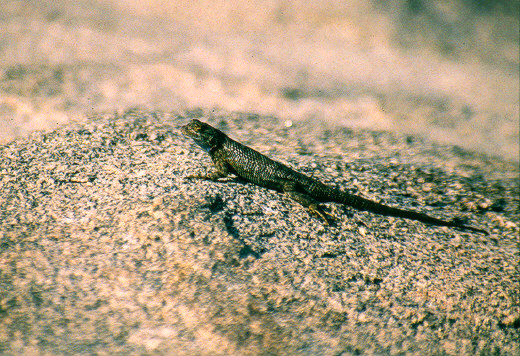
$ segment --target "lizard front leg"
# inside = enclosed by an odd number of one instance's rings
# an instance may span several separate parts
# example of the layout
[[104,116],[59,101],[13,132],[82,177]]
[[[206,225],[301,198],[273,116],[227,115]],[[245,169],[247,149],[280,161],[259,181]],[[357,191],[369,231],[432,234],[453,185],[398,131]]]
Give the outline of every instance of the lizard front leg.
[[205,173],[201,173],[190,175],[185,178],[190,179],[199,179],[215,181],[219,179],[219,178],[223,178],[227,177],[230,173],[227,163],[224,160],[212,157],[213,162],[216,170],[209,172]]
[[218,178],[223,178],[227,176],[227,175],[222,172],[218,171],[212,171],[208,173],[200,173],[191,175],[184,177],[187,179],[196,179],[209,180],[214,181],[220,179]]
[[324,211],[320,208],[319,203],[315,199],[308,195],[304,193],[298,192],[296,189],[296,184],[293,182],[285,182],[283,185],[283,191],[285,195],[292,199],[296,201],[305,207],[308,208],[310,213],[315,216],[322,219],[326,225],[329,225],[329,220],[327,216],[332,220],[334,219],[334,216]]

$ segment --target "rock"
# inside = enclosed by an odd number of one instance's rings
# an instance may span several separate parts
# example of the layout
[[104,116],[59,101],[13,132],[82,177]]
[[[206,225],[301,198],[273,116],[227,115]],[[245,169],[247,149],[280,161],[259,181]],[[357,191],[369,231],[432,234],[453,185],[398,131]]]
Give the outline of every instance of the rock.
[[[232,179],[220,183],[188,180],[184,176],[209,167],[211,159],[177,130],[187,119],[182,112],[170,113],[131,111],[116,117],[105,116],[12,142],[0,147],[0,348],[2,354],[50,353],[165,354],[332,354],[356,352],[372,354],[426,350],[431,353],[514,353],[520,348],[517,336],[518,306],[516,300],[518,276],[517,231],[496,224],[489,215],[466,214],[472,224],[497,231],[495,243],[468,233],[407,220],[392,219],[335,205],[327,206],[338,218],[328,227],[281,194]],[[288,126],[276,118],[201,110],[201,120],[225,127],[229,135],[254,147],[273,142],[272,157],[305,172],[316,163],[315,177],[347,189],[354,180],[374,199],[407,209],[425,210],[428,206],[417,206],[405,186],[390,185],[392,169],[411,182],[435,166],[435,185],[441,192],[445,186],[458,187],[457,194],[467,200],[450,200],[441,208],[429,209],[427,213],[447,219],[459,215],[463,206],[477,195],[485,196],[492,183],[499,180],[504,189],[486,197],[491,201],[506,200],[500,215],[507,221],[518,221],[516,182],[508,178],[518,172],[517,166],[498,160],[456,155],[442,147],[389,134],[378,134],[378,144],[360,160],[349,159],[358,146],[371,146],[372,134],[363,130],[339,131],[329,138],[323,133],[336,127],[301,121]],[[464,183],[469,170],[477,170],[485,177],[470,187]],[[313,150],[320,145],[329,145],[334,140],[335,154]],[[429,199],[440,202],[452,198],[434,194]],[[305,154],[298,153],[299,140],[308,147]],[[409,154],[395,155],[399,143]],[[339,170],[343,162],[352,162],[349,170]],[[329,175],[331,168],[338,173],[333,181]],[[459,334],[465,336],[465,341],[456,341]],[[493,182],[484,178],[493,173]],[[447,161],[455,168],[444,168]]]

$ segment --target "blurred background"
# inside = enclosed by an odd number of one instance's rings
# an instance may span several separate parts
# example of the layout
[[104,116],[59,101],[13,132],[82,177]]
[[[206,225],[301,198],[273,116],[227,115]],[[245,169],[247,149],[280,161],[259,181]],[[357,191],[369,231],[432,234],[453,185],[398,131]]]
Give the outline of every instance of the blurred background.
[[131,108],[168,111],[217,108],[275,116],[288,120],[314,119],[334,122],[344,126],[393,131],[426,137],[437,142],[451,144],[518,162],[519,127],[519,0],[391,0],[329,0],[314,2],[299,0],[204,0],[198,1],[176,0],[0,0],[0,144],[24,136],[35,130],[49,130],[73,120],[87,119],[93,113],[118,112]]

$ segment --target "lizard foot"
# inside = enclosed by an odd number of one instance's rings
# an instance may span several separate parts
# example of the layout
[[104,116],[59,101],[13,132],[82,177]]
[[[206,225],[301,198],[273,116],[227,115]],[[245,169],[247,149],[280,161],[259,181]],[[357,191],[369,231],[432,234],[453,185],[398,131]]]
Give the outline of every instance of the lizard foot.
[[223,174],[219,172],[212,172],[208,174],[195,174],[186,176],[185,179],[195,179],[206,180],[215,181],[226,176],[226,175]]
[[336,217],[320,208],[317,204],[312,204],[308,206],[309,212],[314,216],[318,218],[320,218],[324,221],[325,225],[330,225],[330,223],[336,219]]

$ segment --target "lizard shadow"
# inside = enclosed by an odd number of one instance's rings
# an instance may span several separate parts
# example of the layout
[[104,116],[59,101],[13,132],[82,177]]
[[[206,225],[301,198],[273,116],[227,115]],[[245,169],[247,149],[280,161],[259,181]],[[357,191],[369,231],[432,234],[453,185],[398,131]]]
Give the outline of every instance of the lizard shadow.
[[[368,226],[361,219],[357,218],[355,212],[347,207],[340,207],[341,215],[339,216],[330,213],[331,209],[331,205],[324,203],[320,203],[321,208],[325,211],[329,217],[326,222],[315,216],[308,211],[305,212],[309,214],[309,216],[331,227],[338,227],[343,219],[349,219],[353,220],[357,225]],[[254,184],[247,180],[233,174],[232,174],[227,177],[217,179],[212,182],[219,183],[236,183],[245,186],[249,186],[258,188],[258,186]],[[275,189],[266,189],[275,192],[282,198],[284,197],[284,193]]]
[[[357,218],[355,212],[347,207],[344,206],[340,207],[341,212],[341,216],[336,216],[331,213],[330,214],[331,208],[330,204],[320,203],[320,207],[324,210],[329,217],[326,222],[310,213],[307,209],[303,208],[309,216],[331,227],[338,227],[342,219],[349,219],[353,220],[357,225],[368,226],[361,219]],[[245,186],[250,185],[256,187],[256,185],[247,180],[237,176],[233,176],[220,180],[217,182],[226,183],[230,183],[228,182],[237,183]],[[283,192],[273,189],[267,189],[277,193],[282,199],[284,196]],[[294,201],[288,199],[288,201],[294,203]],[[297,206],[300,204],[295,204],[293,205]]]

